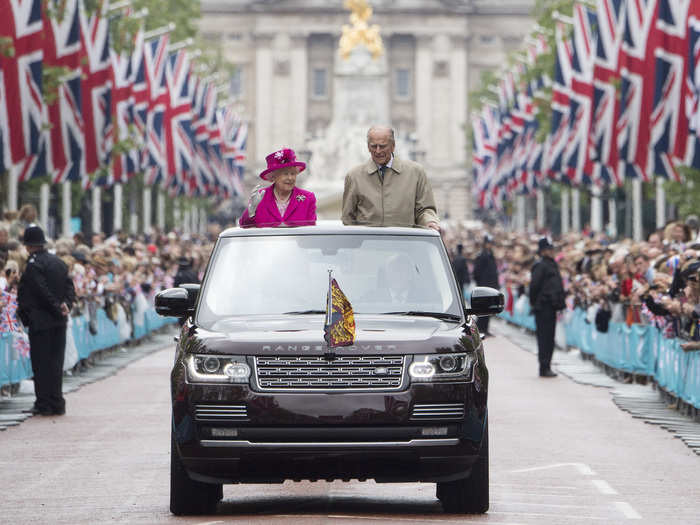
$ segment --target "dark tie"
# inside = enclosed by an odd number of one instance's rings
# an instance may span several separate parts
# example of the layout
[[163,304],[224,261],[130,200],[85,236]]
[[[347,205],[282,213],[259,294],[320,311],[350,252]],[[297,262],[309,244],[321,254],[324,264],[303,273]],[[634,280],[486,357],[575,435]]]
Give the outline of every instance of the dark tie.
[[383,183],[385,173],[388,168],[386,165],[383,165],[379,167],[380,178],[382,181]]

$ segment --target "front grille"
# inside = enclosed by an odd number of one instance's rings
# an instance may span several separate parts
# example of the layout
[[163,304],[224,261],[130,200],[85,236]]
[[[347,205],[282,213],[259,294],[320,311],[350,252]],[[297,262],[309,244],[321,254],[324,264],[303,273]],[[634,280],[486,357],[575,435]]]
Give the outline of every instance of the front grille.
[[454,404],[415,404],[413,410],[411,417],[412,420],[437,419],[462,419],[464,416],[464,403],[456,403]]
[[208,404],[200,404],[195,406],[195,419],[198,421],[244,421],[248,420],[246,405],[230,405]]
[[343,356],[329,362],[321,357],[306,356],[294,357],[275,356],[269,357],[255,357],[256,375],[259,387],[264,390],[333,390],[337,389],[374,390],[401,389],[404,367],[404,356]]

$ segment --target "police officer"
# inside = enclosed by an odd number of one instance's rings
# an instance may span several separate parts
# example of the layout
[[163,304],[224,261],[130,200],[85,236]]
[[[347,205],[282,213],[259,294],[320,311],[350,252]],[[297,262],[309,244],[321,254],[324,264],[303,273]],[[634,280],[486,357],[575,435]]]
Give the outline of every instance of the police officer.
[[[496,289],[500,289],[497,264],[492,249],[493,240],[489,234],[485,234],[483,240],[482,250],[475,259],[473,271],[473,276],[476,286],[484,286],[491,287]],[[491,336],[488,330],[489,322],[489,316],[477,317],[477,326],[480,333],[484,336]]]
[[555,341],[556,313],[565,307],[565,297],[563,284],[558,265],[554,259],[554,247],[549,239],[545,237],[539,240],[538,251],[540,258],[534,265],[531,271],[531,279],[529,291],[529,296],[532,309],[534,313],[536,325],[536,334],[538,346],[539,376],[549,378],[558,376],[550,368]]
[[452,262],[453,269],[460,291],[464,296],[464,287],[470,283],[470,276],[466,258],[463,254],[463,246],[461,243],[456,245],[457,252]]
[[68,315],[75,300],[75,289],[66,264],[58,257],[45,251],[46,242],[43,231],[37,224],[31,224],[24,230],[23,243],[30,255],[18,286],[18,315],[28,329],[30,346],[30,352],[36,399],[32,412],[41,415],[65,415],[65,402],[62,392],[62,379]]
[[174,286],[177,287],[182,284],[191,283],[197,284],[199,281],[197,274],[192,267],[192,262],[190,258],[183,256],[178,259],[178,270],[174,278]]

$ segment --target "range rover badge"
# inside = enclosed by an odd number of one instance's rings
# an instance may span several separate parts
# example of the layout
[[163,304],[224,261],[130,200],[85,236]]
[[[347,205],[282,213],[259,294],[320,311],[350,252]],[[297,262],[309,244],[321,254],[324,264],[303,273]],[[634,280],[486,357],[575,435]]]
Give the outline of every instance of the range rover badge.
[[374,369],[373,375],[378,376],[384,376],[389,375],[389,371],[387,367],[379,367]]

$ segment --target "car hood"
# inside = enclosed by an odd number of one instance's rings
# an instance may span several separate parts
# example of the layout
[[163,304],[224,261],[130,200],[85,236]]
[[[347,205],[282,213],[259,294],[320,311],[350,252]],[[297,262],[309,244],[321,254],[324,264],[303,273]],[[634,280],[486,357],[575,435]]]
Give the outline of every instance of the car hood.
[[[285,315],[281,316],[259,316],[247,318],[240,317],[218,321],[206,329],[195,326],[190,330],[195,340],[204,347],[193,350],[200,351],[256,355],[274,353],[278,355],[303,353],[313,355],[321,355],[327,351],[323,329],[324,315]],[[418,352],[453,351],[455,345],[461,345],[460,341],[466,333],[464,325],[432,318],[394,315],[355,314],[356,338],[353,346],[335,348],[335,352],[340,355],[347,353],[368,353],[397,354]]]

